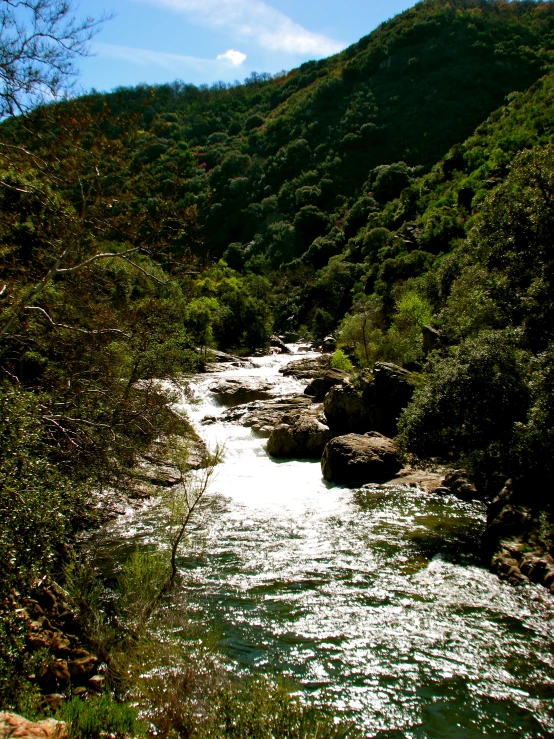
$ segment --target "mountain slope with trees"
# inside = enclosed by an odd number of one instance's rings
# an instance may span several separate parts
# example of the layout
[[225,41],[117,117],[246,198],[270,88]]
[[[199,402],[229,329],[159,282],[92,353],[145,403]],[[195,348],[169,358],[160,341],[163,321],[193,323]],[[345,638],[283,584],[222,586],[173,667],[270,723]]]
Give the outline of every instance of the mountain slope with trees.
[[[296,329],[318,341],[332,331],[362,375],[378,360],[391,360],[421,374],[418,388],[399,425],[405,452],[466,467],[489,499],[511,478],[510,505],[529,511],[528,541],[552,555],[553,511],[550,497],[554,370],[552,306],[554,75],[552,69],[554,2],[491,0],[424,0],[338,55],[278,76],[252,75],[243,86],[198,88],[180,83],[99,93],[41,108],[0,125],[0,389],[1,565],[0,597],[8,615],[0,621],[0,691],[14,707],[30,689],[22,624],[9,612],[15,593],[29,594],[38,578],[60,572],[75,532],[95,519],[89,490],[131,489],[135,462],[160,437],[191,434],[185,420],[174,415],[167,383],[201,367],[206,346],[245,352],[267,347],[273,330]],[[425,350],[421,332],[428,325],[436,334],[435,351]]]

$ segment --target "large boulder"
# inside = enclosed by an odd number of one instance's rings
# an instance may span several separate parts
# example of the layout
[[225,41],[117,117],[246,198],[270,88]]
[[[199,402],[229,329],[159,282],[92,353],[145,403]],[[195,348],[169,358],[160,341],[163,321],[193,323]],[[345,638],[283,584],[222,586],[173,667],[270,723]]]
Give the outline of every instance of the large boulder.
[[[269,437],[274,428],[279,424],[286,413],[298,413],[312,405],[312,398],[304,396],[289,397],[256,401],[226,410],[219,419],[235,423],[251,428],[258,436]],[[210,423],[213,419],[207,418],[202,423]]]
[[346,385],[333,387],[325,398],[325,414],[329,425],[334,434],[359,433],[372,430],[391,437],[396,436],[398,419],[402,411],[409,403],[413,394],[417,376],[401,367],[390,363],[379,362],[375,364],[372,375],[360,378],[357,388]]
[[361,390],[345,383],[330,388],[324,399],[324,410],[327,422],[334,434],[338,435],[352,432],[357,433],[363,432],[371,429],[371,420],[364,404]]
[[35,723],[13,713],[0,712],[0,739],[68,739],[68,733],[66,723],[50,719]]
[[306,459],[320,459],[327,442],[331,439],[331,433],[328,427],[323,423],[319,412],[315,410],[306,410],[300,413],[296,412],[285,414],[278,425],[272,431],[267,444],[267,451],[274,457],[289,459],[295,458]]
[[285,376],[291,376],[300,379],[312,379],[317,376],[325,369],[330,368],[330,355],[326,354],[322,354],[315,357],[309,357],[290,362],[278,371]]
[[348,382],[349,378],[348,373],[337,369],[332,368],[327,370],[311,381],[304,391],[305,394],[312,397],[318,402],[323,400],[329,390],[336,385],[342,385]]
[[257,400],[273,397],[275,394],[275,389],[274,385],[258,378],[231,378],[215,383],[210,386],[209,390],[216,395],[219,402],[223,405],[230,406],[242,404]]
[[376,432],[370,432],[364,435],[350,434],[334,438],[326,445],[321,462],[322,466],[323,477],[330,482],[352,486],[362,485],[368,483],[382,483],[394,478],[402,467],[394,441]]
[[286,344],[279,336],[273,335],[270,340],[270,344],[274,349],[278,349],[280,353],[287,354],[291,354],[291,351]]
[[[228,371],[230,367],[241,368],[252,368],[253,366],[251,362],[218,350],[210,349],[204,355],[202,371],[208,373],[214,373]],[[198,351],[202,354],[203,352],[200,348]]]

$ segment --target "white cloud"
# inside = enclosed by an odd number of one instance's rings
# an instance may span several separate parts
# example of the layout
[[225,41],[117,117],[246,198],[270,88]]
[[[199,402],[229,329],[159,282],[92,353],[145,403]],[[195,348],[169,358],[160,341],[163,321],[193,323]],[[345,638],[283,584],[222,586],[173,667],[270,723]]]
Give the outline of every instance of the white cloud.
[[309,31],[281,12],[271,7],[261,0],[142,0],[158,6],[164,6],[176,11],[184,13],[196,24],[220,30],[222,29],[237,34],[240,38],[252,40],[266,50],[300,54],[312,54],[316,56],[326,56],[337,52],[344,48],[343,44],[327,36]]
[[239,66],[247,59],[246,55],[241,52],[231,49],[223,54],[217,55],[217,60],[226,60],[230,61],[233,66]]
[[[139,66],[158,66],[175,72],[185,69],[194,69],[200,72],[214,72],[228,65],[223,61],[177,54],[146,49],[96,42],[93,50],[101,57],[116,59],[129,62]],[[221,55],[228,59],[227,55]],[[233,52],[239,54],[241,52]]]

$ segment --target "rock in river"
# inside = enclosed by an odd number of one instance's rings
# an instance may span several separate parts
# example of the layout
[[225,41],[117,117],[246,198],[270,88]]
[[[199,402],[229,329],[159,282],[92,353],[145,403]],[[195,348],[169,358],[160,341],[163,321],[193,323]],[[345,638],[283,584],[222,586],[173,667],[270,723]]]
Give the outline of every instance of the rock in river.
[[329,426],[335,434],[360,433],[367,431],[377,431],[391,437],[397,434],[397,421],[402,411],[408,404],[414,391],[414,384],[417,380],[417,375],[391,363],[375,363],[372,375],[360,378],[356,388],[348,384],[336,385],[329,391],[325,398],[325,413]]
[[312,399],[305,395],[296,397],[281,398],[257,401],[232,408],[226,411],[220,418],[225,421],[237,422],[244,426],[251,428],[258,436],[269,437],[274,428],[280,423],[283,416],[287,413],[296,414],[311,406]]
[[230,406],[248,403],[252,401],[274,397],[275,393],[274,385],[257,378],[231,378],[213,384],[209,389],[215,394],[223,405]]
[[268,440],[267,449],[271,455],[280,458],[319,459],[327,442],[332,438],[328,427],[322,421],[320,408],[289,412],[283,416],[278,426],[274,428]]
[[328,391],[335,385],[342,385],[348,382],[349,378],[348,373],[337,369],[332,368],[326,370],[319,376],[313,379],[303,392],[307,395],[313,397],[315,401],[319,401],[323,400]]
[[285,376],[291,376],[300,379],[311,379],[319,375],[325,369],[330,367],[330,354],[323,354],[318,356],[305,358],[288,363],[285,367],[282,368],[278,371]]
[[382,483],[396,476],[401,467],[395,443],[390,439],[376,432],[370,432],[364,435],[350,434],[334,438],[326,445],[322,459],[322,472],[325,479],[334,483],[354,486],[373,482]]
[[225,353],[224,352],[211,349],[205,353],[202,372],[213,373],[228,371],[230,367],[249,369],[253,367],[252,363],[248,360],[244,360],[239,357]]

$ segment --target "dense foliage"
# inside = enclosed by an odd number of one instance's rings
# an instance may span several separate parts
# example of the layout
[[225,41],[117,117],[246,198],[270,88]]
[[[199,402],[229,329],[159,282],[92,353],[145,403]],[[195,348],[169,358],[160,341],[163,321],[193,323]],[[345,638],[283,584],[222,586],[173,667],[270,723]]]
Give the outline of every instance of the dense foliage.
[[[169,382],[200,367],[209,347],[244,352],[267,347],[273,330],[295,329],[319,342],[334,331],[340,344],[332,363],[341,369],[371,368],[376,360],[391,360],[422,373],[423,379],[401,421],[400,438],[406,452],[465,465],[491,495],[508,476],[533,483],[538,505],[550,514],[551,499],[543,493],[552,474],[553,407],[554,73],[552,69],[554,3],[525,0],[424,0],[338,55],[277,76],[253,75],[241,86],[195,87],[181,83],[92,94],[3,122],[0,131],[0,557],[0,600],[6,609],[18,592],[28,592],[39,575],[59,573],[68,541],[91,520],[97,492],[107,487],[132,488],[134,463],[157,439],[187,432],[186,421],[172,412]],[[21,673],[28,671],[21,627],[11,616],[0,621],[0,692],[15,706]],[[221,693],[224,716],[240,698]],[[302,712],[292,715],[295,732],[304,720]],[[261,723],[249,735],[264,735]]]

